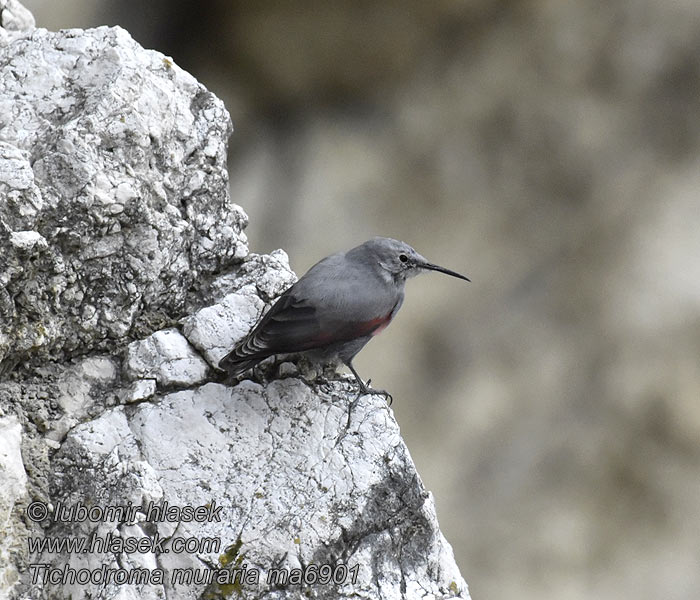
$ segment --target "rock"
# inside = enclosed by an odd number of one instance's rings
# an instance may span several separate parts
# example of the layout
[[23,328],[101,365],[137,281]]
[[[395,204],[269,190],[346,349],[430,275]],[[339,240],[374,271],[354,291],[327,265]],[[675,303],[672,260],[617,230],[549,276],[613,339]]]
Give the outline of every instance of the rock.
[[[30,11],[23,6],[18,0],[0,0],[0,31],[9,32],[10,34],[15,34],[19,32],[27,32],[33,30],[35,26],[35,21],[33,16]],[[0,37],[0,46],[2,41],[2,37]],[[4,35],[0,33],[0,36]]]
[[199,384],[206,378],[208,369],[206,362],[198,355],[184,336],[175,329],[167,329],[156,332],[142,341],[133,342],[128,348],[125,363],[126,376],[132,379],[144,379],[154,380],[161,386],[170,386],[177,385],[182,386]]
[[[230,121],[222,103],[164,56],[141,48],[119,27],[17,35],[0,48],[0,364],[0,597],[87,600],[238,598],[469,598],[467,588],[437,523],[433,500],[420,481],[391,410],[380,396],[355,397],[354,385],[331,371],[332,381],[320,380],[288,361],[280,370],[285,379],[222,385],[211,367],[251,328],[266,306],[296,280],[284,251],[248,256],[244,214],[227,197],[225,160]],[[20,27],[18,3],[0,0],[15,12],[0,15]],[[28,547],[36,543],[70,541],[90,547]]]
[[27,491],[27,478],[22,460],[21,449],[22,428],[17,419],[12,416],[0,418],[0,480],[2,484],[0,488],[0,590],[10,591],[19,579],[15,555],[23,550],[25,532],[20,520],[17,505],[21,502],[26,501]]
[[205,357],[210,364],[216,366],[221,358],[248,332],[261,316],[264,304],[256,292],[255,285],[246,285],[238,291],[225,296],[220,303],[203,308],[193,315],[183,319],[183,332],[185,336]]
[[[313,564],[335,573],[344,583],[282,586],[286,598],[303,598],[307,592],[318,598],[366,597],[370,598],[467,597],[466,586],[454,562],[450,546],[439,532],[432,497],[423,487],[390,410],[379,396],[364,396],[354,403],[346,385],[337,383],[321,389],[292,378],[263,385],[246,381],[233,388],[213,383],[140,404],[134,413],[117,407],[72,430],[55,459],[58,502],[70,506],[90,497],[96,506],[139,504],[140,536],[168,538],[161,553],[136,555],[130,567],[156,565],[165,572],[164,584],[130,586],[135,597],[201,598],[226,596],[227,586],[214,583],[171,584],[182,568],[206,578],[235,567],[259,574],[259,584],[240,584],[237,598],[278,597],[268,579]],[[209,507],[211,513],[204,522],[181,521],[175,532],[171,523],[146,518],[148,500],[139,490],[149,488],[148,498],[166,501],[170,507]],[[86,522],[72,525],[70,535],[104,536],[116,526],[116,536],[135,535],[123,525]],[[119,568],[113,556],[88,555],[75,558],[70,564],[75,569]],[[197,552],[175,553],[176,539],[215,540],[213,545]],[[91,593],[101,598],[112,598],[93,586],[68,586],[61,592],[79,599]],[[58,569],[65,568],[66,555],[41,557]],[[67,528],[59,524],[46,532],[49,536],[66,534]],[[351,572],[343,576],[342,562]]]
[[139,379],[131,384],[128,388],[122,391],[121,396],[123,403],[132,403],[152,397],[156,391],[156,379]]
[[[247,220],[242,210],[231,203],[227,193],[226,144],[232,126],[222,102],[161,53],[143,50],[123,29],[104,27],[88,31],[70,30],[55,33],[39,29],[0,48],[0,194],[5,200],[0,206],[0,308],[0,370],[9,371],[33,358],[62,358],[142,337],[186,314],[186,308],[204,304],[199,293],[224,267],[244,258],[248,249],[242,230]],[[23,14],[19,4],[9,0],[2,14],[3,24],[20,22],[10,16]]]
[[46,438],[57,441],[61,441],[70,429],[88,417],[92,411],[103,409],[107,402],[107,398],[110,394],[114,396],[113,388],[116,382],[117,367],[114,361],[108,357],[96,355],[83,359],[65,367],[58,373],[53,387],[55,400],[61,414],[58,419],[47,422],[47,429]]
[[48,248],[48,244],[43,236],[37,232],[33,231],[21,231],[19,232],[12,232],[10,235],[10,243],[17,249],[28,253],[37,248],[41,251]]

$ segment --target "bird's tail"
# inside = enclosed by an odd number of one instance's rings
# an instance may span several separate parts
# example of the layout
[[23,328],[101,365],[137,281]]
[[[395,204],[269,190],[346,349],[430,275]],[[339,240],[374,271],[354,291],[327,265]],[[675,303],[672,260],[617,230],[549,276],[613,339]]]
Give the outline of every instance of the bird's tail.
[[237,352],[238,348],[235,348],[221,359],[218,364],[219,368],[227,372],[229,376],[236,376],[253,367],[267,357],[265,356],[242,356]]

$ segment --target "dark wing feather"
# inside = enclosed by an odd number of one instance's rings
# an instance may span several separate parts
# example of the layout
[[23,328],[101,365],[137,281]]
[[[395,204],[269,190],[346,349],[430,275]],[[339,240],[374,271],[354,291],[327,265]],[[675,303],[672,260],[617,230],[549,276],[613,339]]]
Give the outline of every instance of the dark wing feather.
[[273,354],[300,351],[316,346],[309,341],[318,336],[321,327],[316,316],[316,309],[307,302],[296,297],[291,289],[282,295],[251,332],[237,344],[235,348],[219,362],[219,367],[235,374],[241,372]]
[[[385,327],[394,315],[401,303],[401,296],[397,299],[396,293],[380,281],[376,287],[377,293],[374,297],[359,292],[373,281],[368,282],[366,270],[351,267],[339,253],[320,261],[283,294],[249,334],[238,343],[234,349],[219,362],[219,367],[235,375],[253,366],[262,360],[274,354],[299,352],[328,346],[371,335]],[[325,269],[324,276],[320,276],[319,269]],[[318,306],[324,307],[321,311],[316,310]]]

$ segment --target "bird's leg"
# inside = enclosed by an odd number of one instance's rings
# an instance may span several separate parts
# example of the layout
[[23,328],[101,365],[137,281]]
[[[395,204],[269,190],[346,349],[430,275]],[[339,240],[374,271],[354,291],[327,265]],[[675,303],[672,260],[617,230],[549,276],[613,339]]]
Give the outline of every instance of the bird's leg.
[[353,366],[351,361],[347,361],[346,364],[354,376],[359,386],[360,392],[358,398],[362,395],[367,394],[374,394],[384,396],[388,404],[391,406],[393,399],[392,395],[386,391],[369,387],[371,379],[365,384]]
[[259,382],[263,381],[263,375],[261,371],[260,363],[254,364],[250,371],[252,375],[254,381]]

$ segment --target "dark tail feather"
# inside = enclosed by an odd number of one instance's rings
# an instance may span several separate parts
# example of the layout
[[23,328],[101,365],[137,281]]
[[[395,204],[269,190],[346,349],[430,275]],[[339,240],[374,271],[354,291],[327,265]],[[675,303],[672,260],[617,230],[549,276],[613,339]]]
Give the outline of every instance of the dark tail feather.
[[244,358],[236,355],[235,349],[220,360],[218,366],[221,369],[226,371],[229,376],[237,376],[262,361],[265,357],[246,357]]

